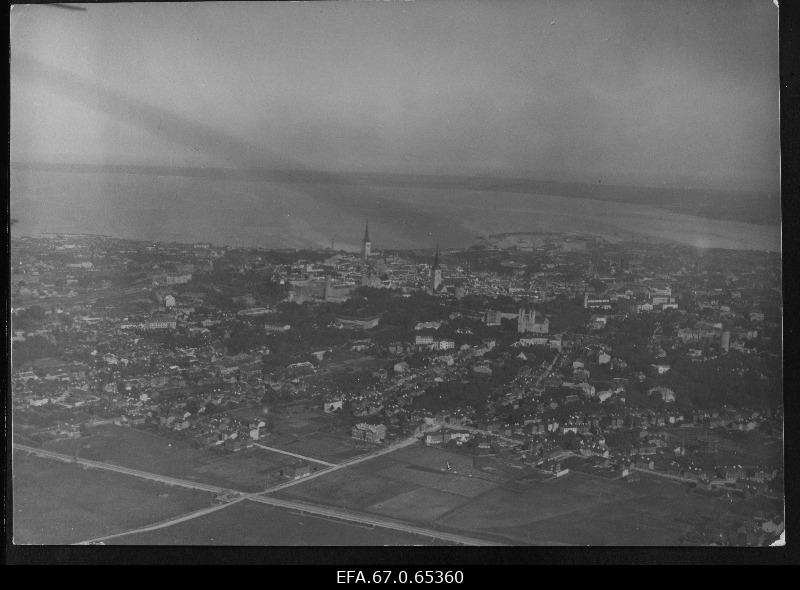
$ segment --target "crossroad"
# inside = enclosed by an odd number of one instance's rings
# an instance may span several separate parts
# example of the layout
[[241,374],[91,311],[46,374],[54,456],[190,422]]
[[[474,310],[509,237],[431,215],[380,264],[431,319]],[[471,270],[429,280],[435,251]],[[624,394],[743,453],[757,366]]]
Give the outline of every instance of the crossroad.
[[[228,488],[157,474],[113,464],[78,458],[68,455],[31,446],[13,443],[13,449],[44,458],[80,464],[88,468],[110,471],[164,484],[232,496],[231,500],[225,503],[184,514],[168,520],[132,530],[84,541],[77,544],[96,544],[127,535],[154,531],[211,514],[243,501],[250,501],[317,516],[327,517],[349,522],[383,528],[426,537],[454,544],[483,546],[500,544],[482,539],[430,529],[372,515],[347,511],[337,508],[272,497],[265,495],[297,485],[337,470],[346,468],[414,444],[417,437],[410,437],[373,453],[361,456],[340,464],[330,464],[330,467],[260,492],[248,493]],[[436,426],[427,431],[440,427]]]
[[[366,454],[330,467],[310,474],[301,478],[280,484],[266,490],[265,493],[271,493],[282,490],[329,473],[358,464],[415,444],[417,441],[416,434],[396,443],[387,446],[372,453]],[[441,425],[436,425],[423,431],[423,434],[441,428]]]
[[247,500],[280,508],[315,516],[332,518],[352,523],[393,530],[405,533],[417,535],[451,543],[470,546],[499,546],[499,543],[452,533],[438,531],[366,514],[354,513],[335,508],[309,504],[308,503],[263,496],[261,492],[250,494],[245,494],[226,504],[210,507],[180,516],[163,522],[133,530],[100,537],[79,543],[81,545],[90,545],[102,543],[113,539],[135,534],[145,533],[168,527],[216,512],[234,504]]

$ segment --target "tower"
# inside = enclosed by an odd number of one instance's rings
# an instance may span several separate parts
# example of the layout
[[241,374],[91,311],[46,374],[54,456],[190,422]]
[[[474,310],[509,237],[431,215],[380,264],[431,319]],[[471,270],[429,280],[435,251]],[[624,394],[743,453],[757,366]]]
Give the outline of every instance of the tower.
[[371,254],[371,243],[369,235],[368,221],[366,222],[365,233],[362,242],[361,254],[364,261],[368,260],[368,259]]
[[519,308],[518,317],[518,333],[525,333],[532,332],[538,334],[549,334],[549,319],[540,313],[538,315],[535,308],[529,305],[524,305]]
[[441,269],[439,265],[439,247],[437,243],[434,262],[431,268],[430,281],[430,288],[431,292],[435,294],[441,289],[442,283],[442,274]]
[[721,333],[720,346],[724,352],[728,352],[730,347],[730,331],[724,331]]

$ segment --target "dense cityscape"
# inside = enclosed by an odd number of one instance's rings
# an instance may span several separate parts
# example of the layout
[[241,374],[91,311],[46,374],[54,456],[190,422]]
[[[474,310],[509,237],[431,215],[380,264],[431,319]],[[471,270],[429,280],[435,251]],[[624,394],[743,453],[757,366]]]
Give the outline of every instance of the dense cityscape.
[[[769,545],[784,531],[780,255],[752,251],[710,250],[659,242],[615,242],[578,234],[520,233],[485,236],[469,248],[377,249],[381,237],[367,223],[359,252],[333,249],[283,250],[124,240],[92,235],[14,237],[11,250],[13,434],[18,471],[39,455],[102,470],[109,465],[163,476],[179,487],[185,479],[216,488],[199,503],[219,507],[251,497],[326,507],[333,519],[372,515],[372,524],[448,542],[540,543],[592,541],[591,522],[613,517],[619,532],[605,532],[599,542],[618,544]],[[404,452],[415,478],[363,469]],[[544,512],[560,533],[537,538],[531,512]],[[579,508],[581,524],[563,521],[548,503]],[[662,536],[642,532],[656,512]],[[634,498],[655,502],[654,507],[634,511]],[[24,500],[14,515],[23,524],[28,517]]]
[[[792,401],[784,380],[784,308],[783,233],[785,193],[781,132],[793,78],[780,70],[779,1],[407,1],[339,2],[151,2],[13,4],[9,22],[8,310],[6,556],[7,563],[297,564],[290,577],[316,587],[315,571],[329,583],[481,584],[471,566],[515,565],[787,562],[785,425]],[[538,583],[542,570],[525,570]]]

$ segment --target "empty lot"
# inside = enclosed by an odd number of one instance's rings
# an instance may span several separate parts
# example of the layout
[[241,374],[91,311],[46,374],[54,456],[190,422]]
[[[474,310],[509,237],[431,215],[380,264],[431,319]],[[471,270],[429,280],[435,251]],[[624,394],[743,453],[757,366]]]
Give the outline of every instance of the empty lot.
[[204,492],[172,487],[111,472],[82,468],[78,465],[27,456],[24,452],[15,452],[13,456],[13,512],[13,536],[15,544],[69,544],[123,531],[160,521],[187,512],[211,505],[212,495]]

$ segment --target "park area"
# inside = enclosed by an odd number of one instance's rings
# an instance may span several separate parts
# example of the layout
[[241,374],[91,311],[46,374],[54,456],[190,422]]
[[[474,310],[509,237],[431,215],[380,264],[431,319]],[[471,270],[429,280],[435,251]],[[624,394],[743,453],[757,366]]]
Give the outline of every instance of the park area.
[[211,505],[214,497],[206,492],[173,487],[112,472],[83,468],[79,465],[30,456],[18,450],[13,456],[13,489],[11,510],[14,544],[71,544],[144,526]]

